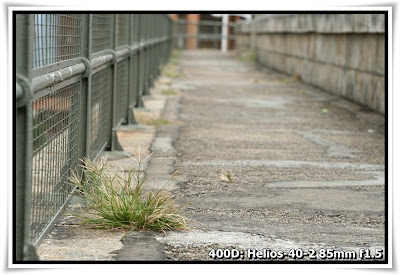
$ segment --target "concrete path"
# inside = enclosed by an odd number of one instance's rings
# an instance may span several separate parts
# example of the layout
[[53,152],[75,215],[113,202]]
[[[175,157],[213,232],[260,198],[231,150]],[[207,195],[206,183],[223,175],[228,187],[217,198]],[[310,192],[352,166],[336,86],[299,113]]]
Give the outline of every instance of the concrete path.
[[[180,92],[180,96],[170,96],[177,111],[178,126],[171,130],[172,138],[166,137],[168,126],[163,126],[161,141],[172,144],[174,166],[185,177],[175,185],[173,192],[181,196],[180,202],[189,204],[185,214],[192,219],[190,231],[159,234],[135,232],[128,236],[118,260],[213,260],[208,253],[214,249],[236,249],[241,253],[239,259],[246,259],[250,256],[252,249],[289,252],[293,249],[300,249],[304,252],[314,248],[317,258],[324,257],[324,250],[331,249],[332,253],[324,259],[334,260],[354,257],[352,251],[359,259],[361,248],[370,249],[371,254],[379,253],[385,243],[385,150],[384,117],[365,108],[300,82],[294,77],[289,77],[270,70],[257,68],[255,64],[241,62],[233,55],[210,51],[183,52],[181,63],[182,77],[173,79],[172,87]],[[142,245],[144,239],[151,239],[151,246]],[[130,237],[140,243],[141,252]],[[283,260],[292,260],[291,256],[285,256]]]

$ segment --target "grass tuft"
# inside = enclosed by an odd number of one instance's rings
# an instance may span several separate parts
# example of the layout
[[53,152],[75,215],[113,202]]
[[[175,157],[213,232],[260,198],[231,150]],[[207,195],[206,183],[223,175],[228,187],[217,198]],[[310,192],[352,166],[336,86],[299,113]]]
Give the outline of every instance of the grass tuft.
[[168,90],[164,90],[163,89],[162,94],[167,95],[177,95],[177,91],[176,91],[172,89],[166,89]]
[[151,119],[145,120],[142,122],[143,124],[147,125],[156,126],[154,127],[165,125],[171,125],[175,122],[166,119],[160,118],[154,118],[156,119]]
[[166,65],[163,70],[163,74],[168,77],[172,78],[176,78],[182,76],[182,74],[180,74],[177,66],[171,63],[170,63]]
[[175,50],[172,52],[167,65],[163,68],[163,74],[168,77],[172,78],[181,77],[183,76],[179,71],[178,65],[180,64],[180,58],[182,51],[176,50]]
[[[83,159],[83,172],[84,176],[79,176],[77,172],[73,171],[69,182],[80,189],[80,193],[87,199],[88,205],[88,209],[80,215],[75,215],[82,218],[84,224],[89,224],[97,228],[118,228],[130,231],[133,230],[154,230],[158,231],[179,230],[183,230],[187,228],[187,219],[182,214],[184,207],[176,204],[174,196],[165,190],[166,183],[163,187],[157,189],[145,190],[144,187],[148,181],[148,177],[147,170],[142,170],[141,165],[151,154],[143,158],[140,154],[140,147],[138,154],[135,150],[135,156],[131,157],[138,165],[139,169],[133,169],[127,172],[124,177],[120,176],[117,171],[112,174],[106,174],[106,161],[104,160],[93,162],[86,158]],[[171,181],[176,176],[176,172],[171,176]]]

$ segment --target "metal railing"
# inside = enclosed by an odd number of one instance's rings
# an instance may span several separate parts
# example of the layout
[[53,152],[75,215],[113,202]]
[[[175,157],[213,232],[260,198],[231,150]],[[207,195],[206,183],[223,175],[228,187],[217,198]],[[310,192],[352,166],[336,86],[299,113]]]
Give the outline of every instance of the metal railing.
[[172,46],[172,22],[167,15],[153,14],[21,14],[14,11],[15,33],[16,118],[15,133],[16,157],[15,161],[16,173],[14,190],[15,228],[14,234],[16,242],[13,261],[32,260],[37,259],[35,249],[48,232],[70,198],[73,187],[67,183],[71,168],[76,169],[80,158],[87,156],[94,161],[107,148],[113,150],[119,148],[116,131],[122,123],[135,124],[133,108],[142,106],[142,96],[148,94],[154,80],[160,73],[160,67],[167,62]]
[[[222,21],[204,20],[193,22],[180,19],[173,22],[173,44],[176,49],[185,49],[192,48],[199,49],[204,48],[217,49],[221,49],[223,39],[226,39],[227,43],[227,49],[230,50],[235,48],[235,31],[237,23],[233,22],[229,22],[225,25]],[[225,35],[222,28],[226,27],[226,33]]]

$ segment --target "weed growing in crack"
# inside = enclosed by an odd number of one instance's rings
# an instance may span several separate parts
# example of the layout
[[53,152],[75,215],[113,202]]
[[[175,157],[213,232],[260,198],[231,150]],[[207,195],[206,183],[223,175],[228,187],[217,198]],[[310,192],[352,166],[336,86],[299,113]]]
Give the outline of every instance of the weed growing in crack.
[[[135,155],[130,157],[138,164],[138,169],[128,171],[125,176],[121,176],[118,172],[110,173],[106,173],[106,161],[103,159],[97,162],[93,162],[86,158],[82,159],[83,176],[73,170],[70,179],[71,184],[78,187],[88,203],[88,209],[80,215],[75,215],[83,219],[83,223],[92,225],[96,228],[119,228],[130,231],[133,230],[154,230],[158,231],[179,230],[187,229],[187,218],[181,214],[185,206],[180,206],[175,203],[175,197],[164,189],[170,181],[160,188],[155,189],[145,190],[144,187],[148,181],[148,176],[147,169],[141,170],[142,163],[151,156],[151,154],[142,159],[139,147],[139,152],[135,151]],[[175,172],[171,177],[172,181],[176,176]]]
[[183,77],[183,74],[179,72],[179,70],[178,65],[179,67],[181,52],[183,51],[175,50],[171,53],[171,55],[169,61],[163,69],[163,75],[164,75],[171,78]]
[[222,181],[231,183],[233,180],[233,176],[229,171],[225,173],[221,173],[219,177],[220,180]]
[[162,93],[164,95],[177,95],[177,91],[176,91],[172,89],[167,89],[169,90],[163,90]]
[[174,124],[174,122],[166,119],[161,118],[157,118],[155,119],[151,119],[143,121],[142,123],[146,125],[151,125],[156,127],[164,125],[170,125]]

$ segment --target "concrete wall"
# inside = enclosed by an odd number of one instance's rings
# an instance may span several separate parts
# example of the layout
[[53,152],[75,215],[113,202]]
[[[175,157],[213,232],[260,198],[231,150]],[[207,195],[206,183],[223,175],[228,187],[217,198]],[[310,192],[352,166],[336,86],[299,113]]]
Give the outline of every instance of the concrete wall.
[[242,24],[238,28],[237,46],[240,51],[252,49],[256,50],[258,63],[292,75],[299,74],[304,82],[317,86],[325,90],[342,96],[367,106],[381,113],[385,113],[385,16],[380,14],[292,14],[288,15],[265,15],[257,18],[251,22]]

